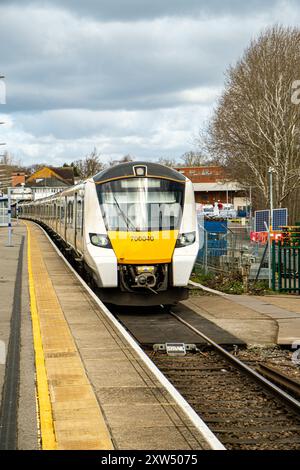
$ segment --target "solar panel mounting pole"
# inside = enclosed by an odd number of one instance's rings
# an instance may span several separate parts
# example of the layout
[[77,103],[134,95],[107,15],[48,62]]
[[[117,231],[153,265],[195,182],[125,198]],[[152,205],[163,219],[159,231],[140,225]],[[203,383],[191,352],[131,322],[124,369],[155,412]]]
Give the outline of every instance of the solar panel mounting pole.
[[252,223],[252,187],[250,184],[249,191],[249,222],[250,220],[249,226],[250,224],[250,230],[251,230],[253,226]]
[[274,168],[270,167],[269,168],[268,172],[269,176],[269,190],[270,208],[270,228],[272,231],[273,219],[273,178]]
[[272,270],[271,249],[271,234],[273,223],[273,178],[274,168],[270,167],[269,167],[268,171],[269,177],[269,189],[270,209],[270,220],[268,233],[269,253],[268,267],[269,271],[269,288],[273,287],[272,286]]

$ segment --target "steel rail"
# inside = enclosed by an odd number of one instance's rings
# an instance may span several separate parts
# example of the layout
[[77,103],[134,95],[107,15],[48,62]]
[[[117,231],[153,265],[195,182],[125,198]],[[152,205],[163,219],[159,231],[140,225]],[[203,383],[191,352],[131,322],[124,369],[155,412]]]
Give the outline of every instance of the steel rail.
[[190,324],[175,313],[171,311],[168,312],[179,321],[197,334],[201,337],[209,344],[215,348],[221,355],[225,357],[229,360],[239,368],[245,372],[259,383],[269,390],[270,390],[286,402],[290,406],[300,414],[300,402],[292,396],[280,388],[272,382],[240,360],[227,351],[199,330]]
[[300,397],[300,382],[288,376],[282,372],[275,368],[267,364],[260,363],[258,365],[258,369],[262,375],[275,382],[286,389]]

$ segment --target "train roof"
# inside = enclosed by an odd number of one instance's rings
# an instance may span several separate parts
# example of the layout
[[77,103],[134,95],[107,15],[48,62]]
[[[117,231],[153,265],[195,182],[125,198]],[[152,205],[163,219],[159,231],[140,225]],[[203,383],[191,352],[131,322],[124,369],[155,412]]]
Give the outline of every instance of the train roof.
[[129,177],[158,177],[175,181],[182,183],[186,182],[188,180],[184,175],[173,169],[157,163],[140,161],[133,161],[124,163],[105,169],[97,174],[93,178],[94,182],[99,184],[113,180],[118,179]]

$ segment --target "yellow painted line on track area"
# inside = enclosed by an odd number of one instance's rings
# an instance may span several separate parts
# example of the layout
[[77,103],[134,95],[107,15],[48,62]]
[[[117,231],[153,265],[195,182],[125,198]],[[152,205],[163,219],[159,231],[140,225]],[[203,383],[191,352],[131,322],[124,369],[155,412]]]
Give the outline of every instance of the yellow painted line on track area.
[[[109,432],[97,400],[87,375],[51,279],[55,275],[57,270],[61,271],[61,261],[40,229],[31,223],[25,222],[28,233],[28,264],[31,308],[37,376],[37,386],[42,444],[43,449],[89,450],[94,449],[109,450],[113,448]],[[51,257],[51,267],[51,273],[48,272],[44,256]],[[74,275],[66,271],[66,278]]]

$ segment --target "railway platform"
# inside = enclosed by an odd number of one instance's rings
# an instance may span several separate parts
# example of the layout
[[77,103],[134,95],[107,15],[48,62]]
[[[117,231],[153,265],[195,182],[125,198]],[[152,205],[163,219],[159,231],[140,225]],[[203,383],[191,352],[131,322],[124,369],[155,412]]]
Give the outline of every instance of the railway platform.
[[237,336],[240,340],[244,340],[247,345],[285,345],[289,346],[300,342],[300,300],[298,297],[289,295],[269,295],[263,296],[241,295],[233,295],[221,293],[217,294],[209,293],[211,295],[205,296],[201,295],[190,296],[189,300],[182,302],[186,307],[195,311],[200,315],[225,330],[230,334]]
[[[0,264],[1,300],[1,340],[8,346],[5,364],[0,365],[2,390],[0,448],[87,449],[167,449],[189,449],[198,450],[222,447],[220,443],[196,414],[190,413],[187,403],[181,404],[178,398],[149,366],[107,315],[90,292],[85,289],[78,276],[67,264],[40,227],[30,222],[19,222],[14,226],[13,247],[5,247],[5,232],[1,232]],[[13,382],[8,384],[8,375],[13,363],[20,365],[14,372]],[[19,322],[20,340],[14,341],[15,325]],[[9,417],[5,412],[9,401],[14,404]],[[12,347],[19,350],[20,358],[12,351]],[[13,421],[16,429],[9,430]]]
[[[178,322],[166,312],[154,312],[145,319],[146,313],[137,316],[119,313],[119,319],[130,330],[131,336],[73,270],[40,227],[32,222],[17,221],[13,229],[13,246],[7,247],[7,231],[0,228],[0,387],[1,392],[0,423],[0,449],[31,449],[174,450],[199,450],[224,448],[217,438],[138,346],[131,335],[150,346],[156,341],[176,341],[178,337]],[[224,296],[194,296],[172,309],[176,316],[203,330],[220,344],[231,345],[288,343],[297,340],[297,333],[300,329],[297,299],[277,296],[264,297]],[[182,342],[198,342],[194,332],[181,330]],[[157,327],[157,316],[161,320]],[[144,328],[147,319],[149,327]]]

